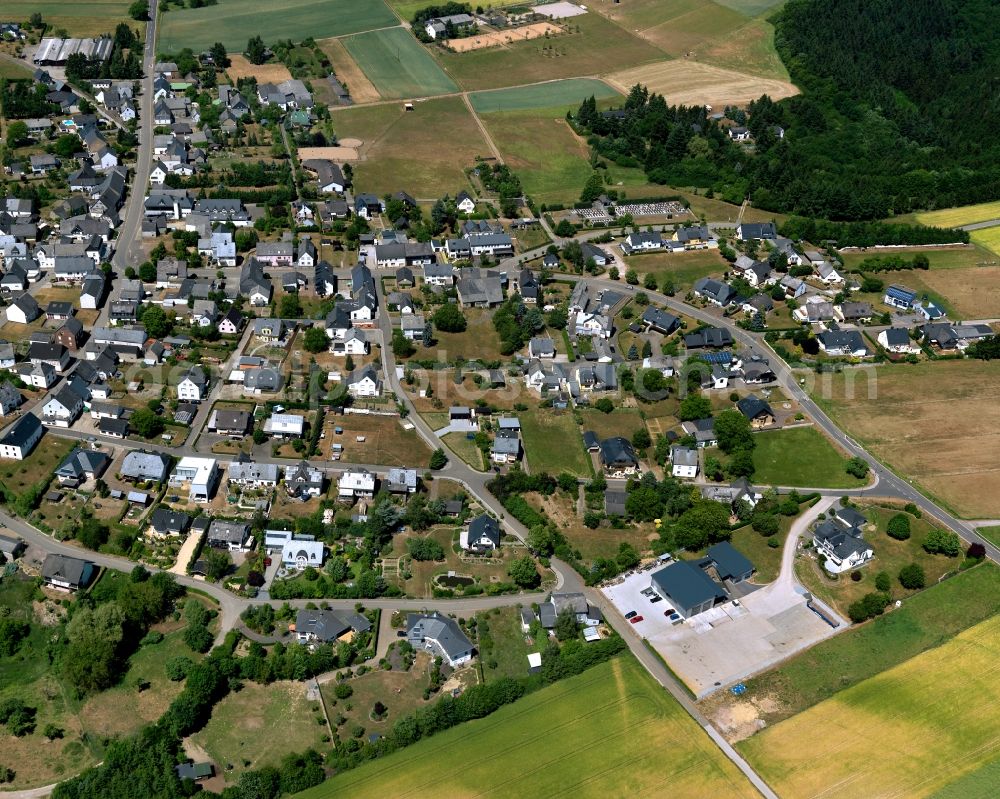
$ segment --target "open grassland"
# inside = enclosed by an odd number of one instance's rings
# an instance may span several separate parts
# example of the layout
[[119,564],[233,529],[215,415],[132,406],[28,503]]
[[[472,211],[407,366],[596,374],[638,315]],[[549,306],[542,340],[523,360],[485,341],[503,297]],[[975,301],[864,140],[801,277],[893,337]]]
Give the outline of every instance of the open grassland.
[[135,27],[142,27],[143,23],[134,22],[127,12],[132,0],[74,0],[70,3],[63,0],[3,0],[2,15],[4,21],[27,22],[32,13],[40,13],[47,26],[46,35],[53,36],[55,30],[65,29],[70,37],[94,37],[105,33],[112,34],[118,22],[127,21]]
[[519,414],[526,456],[532,472],[547,472],[554,475],[567,472],[583,477],[589,477],[591,473],[588,453],[583,448],[582,438],[572,415],[567,412],[557,412],[547,409],[540,409]]
[[278,83],[293,78],[286,65],[277,61],[256,65],[250,62],[243,54],[233,53],[229,56],[231,65],[225,69],[230,79],[234,85],[241,79],[253,77],[258,83]]
[[196,53],[209,48],[219,40],[230,50],[240,53],[252,36],[260,35],[267,44],[286,39],[298,41],[311,37],[316,39],[357,33],[395,25],[398,21],[382,0],[366,0],[360,3],[349,0],[279,0],[265,3],[258,0],[219,0],[218,4],[194,9],[172,9],[161,16],[158,51],[170,53],[189,46]]
[[576,200],[592,171],[589,162],[589,146],[569,127],[560,109],[551,108],[499,113],[483,114],[481,118],[508,165],[517,173],[527,194],[539,203],[572,202]]
[[775,101],[798,93],[797,88],[786,80],[759,77],[703,63],[687,60],[673,60],[644,65],[607,75],[607,81],[624,93],[637,83],[645,85],[650,91],[663,95],[669,105],[708,105],[714,108],[729,105],[744,105],[766,93]]
[[242,771],[269,765],[274,766],[286,755],[320,747],[327,726],[316,723],[322,714],[319,704],[306,701],[306,685],[300,682],[275,682],[266,686],[248,681],[240,691],[231,693],[214,706],[209,722],[192,737],[193,742],[207,752],[221,771],[230,763],[234,769],[225,773],[234,781]]
[[483,454],[473,439],[469,439],[467,433],[453,432],[444,435],[441,439],[448,448],[463,461],[478,471],[484,471]]
[[584,421],[581,429],[595,432],[599,439],[603,439],[616,436],[631,438],[633,433],[644,427],[644,422],[637,409],[619,408],[609,414],[593,409],[584,409],[579,411]]
[[876,367],[823,376],[812,390],[813,398],[830,414],[840,427],[885,462],[960,515],[970,518],[994,518],[997,514],[996,496],[1000,495],[1000,471],[995,454],[1000,443],[1000,406],[992,395],[1000,373],[1000,362],[962,361],[928,362],[906,366]]
[[6,461],[0,464],[0,479],[10,492],[19,495],[28,489],[52,478],[53,473],[75,446],[77,442],[60,438],[48,433],[43,438],[27,458],[21,461]]
[[381,96],[378,91],[357,64],[339,39],[333,38],[317,42],[321,49],[330,60],[332,68],[339,81],[347,87],[352,99],[356,103],[365,103],[380,100]]
[[[402,426],[399,418],[391,416],[373,416],[358,414],[349,414],[342,416],[328,416],[324,424],[325,439],[323,443],[327,446],[338,444],[343,446],[343,461],[358,463],[377,463],[389,466],[403,466],[411,468],[424,468],[427,464],[431,452],[415,429],[406,430]],[[338,426],[343,432],[339,435],[334,431]],[[364,437],[364,442],[356,441],[359,436]]]
[[[813,708],[741,743],[739,747],[765,780],[783,797],[823,797],[892,796],[924,797],[995,759],[1000,741],[1000,688],[994,676],[1000,649],[1000,617],[968,629],[946,644],[841,692]],[[834,756],[816,757],[816,741],[821,740],[824,751]]]
[[465,89],[471,91],[529,84],[560,78],[573,78],[613,72],[662,58],[663,54],[653,46],[599,15],[591,13],[567,20],[564,34],[499,47],[457,54],[436,46],[432,51],[451,77]]
[[762,78],[785,82],[790,79],[787,69],[775,50],[774,41],[775,32],[773,26],[763,18],[757,18],[749,21],[733,35],[718,37],[707,42],[698,48],[697,57],[701,62]]
[[[468,360],[479,360],[487,362],[501,359],[501,344],[499,336],[493,324],[493,312],[487,309],[468,308],[462,310],[468,324],[465,331],[454,333],[434,330],[434,337],[438,343],[432,351],[437,355],[439,361],[452,361],[460,356]],[[417,357],[421,357],[421,352],[418,348]]]
[[996,219],[1000,219],[1000,201],[993,201],[976,204],[929,211],[919,212],[914,215],[917,222],[925,225],[948,228],[962,226]]
[[747,681],[748,691],[740,700],[727,695],[701,703],[708,710],[720,703],[745,709],[756,708],[762,721],[772,724],[796,715],[841,691],[949,641],[958,633],[990,618],[1000,611],[1000,569],[991,563],[985,563],[930,588],[905,601],[902,607],[820,643],[771,670]]
[[361,149],[362,160],[353,167],[358,183],[379,196],[402,189],[417,197],[455,196],[463,188],[469,188],[464,169],[471,167],[477,156],[488,156],[490,151],[471,113],[460,97],[447,97],[416,104],[414,112],[407,112],[397,104],[346,109],[334,115],[333,122],[339,135],[361,134],[365,143]]
[[1000,255],[1000,226],[973,231],[969,234],[972,242],[986,249],[996,255]]
[[335,778],[299,795],[304,799],[350,796],[359,799],[392,796],[470,796],[491,797],[568,795],[580,798],[616,795],[672,795],[690,797],[720,795],[749,798],[756,795],[750,785],[682,709],[631,657],[621,657],[541,690],[481,720],[469,722]]
[[414,98],[438,95],[457,91],[457,86],[441,69],[429,54],[405,28],[398,27],[384,30],[374,31],[344,38],[344,44],[348,52],[384,98]]
[[17,79],[24,80],[32,78],[32,70],[28,68],[27,62],[21,62],[4,59],[0,59],[0,79]]
[[756,444],[753,454],[755,469],[754,480],[762,485],[794,486],[823,488],[855,488],[866,484],[867,480],[859,480],[845,472],[846,457],[815,427],[798,427],[783,430],[765,431],[756,434],[754,438]]
[[588,78],[570,78],[526,86],[490,91],[475,92],[470,95],[470,100],[475,111],[479,113],[524,110],[540,108],[554,108],[563,105],[575,111],[583,100],[591,96],[598,100],[621,97],[620,93],[601,80]]
[[977,531],[982,537],[987,539],[995,545],[1000,546],[1000,526],[984,526],[977,528]]
[[694,284],[698,279],[714,275],[719,275],[728,270],[728,264],[716,250],[697,250],[681,253],[653,253],[630,257],[625,260],[626,266],[640,274],[640,283],[646,275],[651,274],[656,277],[658,286],[662,287],[672,280],[676,292],[682,294]]

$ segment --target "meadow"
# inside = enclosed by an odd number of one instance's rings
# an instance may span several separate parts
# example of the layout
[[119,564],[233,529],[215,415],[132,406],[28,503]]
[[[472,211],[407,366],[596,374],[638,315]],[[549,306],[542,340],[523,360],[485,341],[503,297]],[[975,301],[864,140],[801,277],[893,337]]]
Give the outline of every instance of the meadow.
[[142,25],[131,20],[127,11],[131,0],[83,0],[71,2],[65,2],[61,0],[5,0],[3,7],[3,16],[5,20],[26,22],[33,13],[40,13],[48,28],[45,35],[52,36],[57,29],[65,29],[70,37],[90,37],[113,33],[118,22],[127,21],[138,27]]
[[815,427],[797,427],[788,429],[759,432],[754,437],[756,444],[753,454],[755,469],[754,481],[763,485],[794,486],[821,488],[856,488],[866,484],[867,480],[860,480],[848,474],[845,469],[847,458]]
[[441,69],[427,52],[405,28],[397,27],[349,36],[343,40],[345,48],[384,99],[424,97],[448,93],[457,91],[457,86]]
[[993,361],[955,360],[868,368],[856,373],[824,374],[811,391],[814,400],[847,432],[869,450],[958,515],[968,518],[994,518],[997,514],[996,498],[1000,492],[1000,472],[997,468],[995,453],[1000,434],[1000,408],[991,395],[1000,374],[1000,363]]
[[716,250],[696,250],[682,253],[652,253],[629,257],[625,259],[626,266],[640,274],[640,283],[646,275],[653,274],[661,288],[671,280],[676,291],[682,295],[700,278],[719,275],[728,270],[728,264]]
[[574,796],[580,799],[613,795],[660,795],[668,789],[671,795],[753,797],[756,792],[687,714],[631,657],[621,657],[538,691],[484,719],[466,723],[332,779],[299,795],[303,799],[321,799],[348,795],[359,799],[390,796]]
[[[960,633],[954,640],[839,693],[828,700],[739,744],[741,750],[762,776],[782,797],[813,797],[820,793],[825,797],[887,796],[924,797],[995,759],[1000,740],[1000,714],[996,714],[1000,688],[993,676],[1000,651],[1000,618],[994,618]],[[815,741],[820,740],[831,757],[816,757]]]
[[972,242],[984,248],[994,255],[1000,255],[1000,227],[991,227],[973,231],[969,234]]
[[976,204],[921,212],[914,214],[916,221],[924,225],[949,228],[962,226],[996,219],[1000,219],[1000,201],[994,201]]
[[532,472],[547,472],[555,476],[566,471],[581,477],[589,477],[591,473],[589,455],[583,448],[582,438],[572,415],[567,412],[558,413],[547,409],[540,409],[519,414],[526,457]]
[[256,0],[220,0],[216,5],[172,10],[161,15],[158,48],[159,52],[172,53],[188,46],[197,53],[220,41],[230,50],[241,52],[253,35],[260,35],[267,44],[286,39],[297,41],[347,35],[395,25],[398,20],[382,0],[366,0],[362,3],[345,0],[281,0],[271,3],[263,3]]
[[564,109],[549,108],[482,114],[481,118],[508,165],[517,173],[527,194],[540,203],[575,202],[592,171],[589,162],[589,148],[585,140],[577,136],[566,121]]
[[332,68],[339,81],[347,87],[352,99],[356,103],[364,103],[378,101],[381,97],[377,90],[347,51],[340,39],[332,38],[319,41],[319,46],[330,60]]
[[415,111],[407,112],[398,104],[351,107],[332,115],[337,135],[361,138],[364,143],[360,149],[363,159],[353,169],[359,184],[380,196],[402,189],[419,198],[435,198],[448,194],[454,197],[461,189],[470,189],[464,170],[473,166],[477,156],[488,156],[490,151],[471,113],[460,97],[446,97],[415,104]]
[[509,46],[458,53],[435,47],[433,52],[448,74],[466,90],[471,91],[523,85],[561,78],[575,78],[611,72],[664,58],[661,51],[614,23],[597,14],[590,13],[567,21],[568,32],[547,38],[515,43]]
[[620,93],[601,80],[588,78],[571,78],[512,88],[475,92],[468,95],[474,110],[478,113],[525,110],[564,106],[575,111],[583,100],[591,96],[598,100],[615,98],[622,100]]

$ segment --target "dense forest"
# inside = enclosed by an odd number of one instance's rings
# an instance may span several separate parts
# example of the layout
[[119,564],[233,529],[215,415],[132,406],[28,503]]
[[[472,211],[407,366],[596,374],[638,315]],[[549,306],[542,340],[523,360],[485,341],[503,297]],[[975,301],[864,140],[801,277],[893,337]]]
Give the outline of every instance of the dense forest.
[[776,103],[764,97],[743,111],[726,109],[732,119],[747,126],[755,138],[750,148],[736,143],[700,108],[678,107],[638,86],[632,90],[620,114],[601,114],[590,100],[583,103],[574,121],[591,134],[591,143],[598,155],[621,164],[643,167],[654,182],[705,187],[735,203],[749,195],[758,208],[837,220],[873,219],[923,208],[944,207],[1000,198],[1000,142],[992,133],[1000,98],[991,88],[1000,69],[1000,36],[994,23],[995,0],[912,0],[904,4],[887,0],[790,0],[774,18],[777,49],[802,94]]

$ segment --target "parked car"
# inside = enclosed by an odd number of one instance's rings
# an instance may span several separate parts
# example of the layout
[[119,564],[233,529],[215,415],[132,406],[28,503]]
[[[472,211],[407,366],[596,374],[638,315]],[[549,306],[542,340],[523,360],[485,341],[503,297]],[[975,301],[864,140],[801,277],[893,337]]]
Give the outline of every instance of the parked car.
[[658,595],[655,596],[649,599],[651,603],[656,603],[662,601],[662,597]]
[[672,624],[675,625],[681,623],[683,620],[681,616],[675,612],[669,617]]
[[627,612],[624,617],[629,620],[633,619],[634,618],[638,615],[637,611],[632,610],[632,611]]
[[630,619],[630,623],[635,624],[644,620],[643,616],[639,615],[637,615]]

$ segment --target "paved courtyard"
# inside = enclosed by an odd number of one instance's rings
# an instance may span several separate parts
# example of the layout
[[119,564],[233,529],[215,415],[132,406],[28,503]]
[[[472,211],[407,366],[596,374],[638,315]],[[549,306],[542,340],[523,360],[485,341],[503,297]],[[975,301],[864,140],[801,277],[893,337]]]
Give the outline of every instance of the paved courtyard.
[[634,625],[637,633],[646,639],[699,698],[761,671],[841,630],[832,628],[806,605],[806,598],[794,587],[781,580],[741,596],[738,605],[730,601],[675,625],[666,617],[672,609],[666,600],[654,602],[640,592],[650,586],[650,575],[656,570],[646,570],[627,577],[620,583],[602,588],[602,592],[622,614],[635,610],[644,619]]

